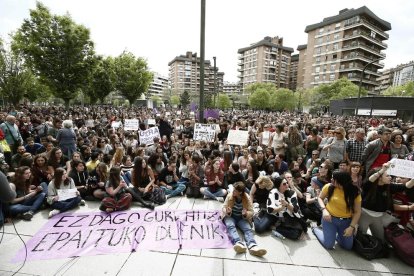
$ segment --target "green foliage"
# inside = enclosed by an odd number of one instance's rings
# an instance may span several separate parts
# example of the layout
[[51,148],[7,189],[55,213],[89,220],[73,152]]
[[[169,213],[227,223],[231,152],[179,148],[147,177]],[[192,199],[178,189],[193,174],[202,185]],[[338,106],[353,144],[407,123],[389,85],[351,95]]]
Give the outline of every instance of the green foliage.
[[136,58],[132,53],[124,51],[121,55],[115,58],[114,65],[115,63],[116,82],[115,86],[118,91],[129,101],[130,105],[134,104],[135,102],[141,95],[146,93],[151,82],[153,77],[152,73],[148,71],[147,62],[142,58]]
[[155,105],[160,106],[158,105],[162,104],[162,100],[159,96],[155,95],[151,96],[151,99]]
[[188,91],[186,89],[180,96],[180,100],[181,106],[182,108],[186,108],[190,103],[190,96]]
[[[358,95],[359,87],[344,77],[332,83],[328,84],[323,84],[316,87],[310,90],[305,90],[303,94],[303,102],[308,104],[313,107],[318,107],[325,106],[329,105],[331,100],[338,99],[342,99],[350,97],[357,97]],[[367,95],[367,91],[363,88],[361,91],[361,96]]]
[[250,96],[249,99],[249,104],[252,108],[261,109],[266,109],[270,107],[270,94],[267,90],[262,88],[258,88]]
[[276,91],[277,87],[272,83],[254,83],[249,85],[245,88],[245,90],[249,96],[250,95],[251,95],[259,89],[263,89],[269,92],[269,94]]
[[288,110],[292,111],[296,108],[297,104],[297,101],[294,92],[288,89],[282,88],[277,90],[270,95],[270,104],[271,108],[277,110],[281,111],[284,110]]
[[41,81],[48,85],[55,96],[64,100],[67,106],[70,100],[76,97],[76,91],[86,85],[93,66],[94,45],[90,38],[89,30],[83,26],[75,23],[69,15],[60,16],[58,15],[52,15],[47,7],[38,2],[36,8],[30,11],[30,18],[25,20],[20,28],[14,36],[13,48],[22,53],[25,60],[36,75],[40,77]]
[[114,60],[110,57],[104,58],[100,56],[95,56],[94,59],[95,59],[94,66],[91,73],[88,85],[84,91],[89,98],[91,104],[95,104],[98,100],[102,103],[104,103],[105,99],[115,88],[116,77],[115,70]]
[[177,105],[177,107],[180,103],[180,97],[176,95],[172,95],[174,96],[171,96],[170,100],[170,104],[173,105]]
[[409,96],[414,97],[414,82],[412,81],[410,81],[406,83],[406,84],[398,86],[391,86],[385,90],[382,94],[384,95],[391,96]]
[[225,109],[230,108],[232,107],[232,103],[228,95],[226,94],[218,94],[218,98],[217,107],[220,109]]

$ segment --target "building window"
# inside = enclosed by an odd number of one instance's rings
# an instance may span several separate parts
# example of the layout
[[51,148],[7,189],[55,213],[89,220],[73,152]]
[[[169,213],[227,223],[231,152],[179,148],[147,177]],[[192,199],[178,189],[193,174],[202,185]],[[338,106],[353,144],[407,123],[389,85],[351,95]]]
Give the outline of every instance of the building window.
[[336,44],[333,44],[333,50],[338,50],[339,46],[338,43],[334,43]]
[[329,34],[326,38],[326,42],[329,42],[330,40],[330,36]]
[[330,67],[330,71],[335,71],[336,67],[336,64],[331,64]]
[[317,39],[317,45],[324,43],[323,42],[323,38],[321,37]]
[[370,35],[373,39],[374,38],[376,37],[376,33],[373,31],[372,30]]
[[324,32],[324,28],[320,28],[322,29],[319,29],[319,35],[323,33]]
[[319,82],[320,77],[319,76],[315,76],[314,80],[315,82]]
[[330,74],[330,81],[334,80],[335,78],[335,74]]
[[332,57],[333,60],[336,60],[337,58],[337,54],[333,54]]
[[339,38],[339,33],[335,33],[333,37],[333,40],[338,40]]
[[335,26],[335,30],[337,30],[341,27],[341,23],[337,23]]
[[319,47],[316,49],[316,53],[319,54],[321,53],[321,47]]
[[315,73],[319,73],[320,71],[320,67],[319,66],[315,68]]
[[315,61],[316,63],[320,63],[320,57],[316,57]]

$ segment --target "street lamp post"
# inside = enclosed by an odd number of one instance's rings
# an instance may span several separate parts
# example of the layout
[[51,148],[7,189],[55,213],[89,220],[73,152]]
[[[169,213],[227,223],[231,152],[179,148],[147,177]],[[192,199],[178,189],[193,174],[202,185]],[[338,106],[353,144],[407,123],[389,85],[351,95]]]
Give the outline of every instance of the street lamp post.
[[365,65],[361,73],[359,84],[358,96],[356,104],[355,112],[355,116],[359,115],[358,114],[359,104],[361,94],[362,86],[362,82],[365,70],[366,70],[368,66],[383,59],[384,58],[379,58],[372,61]]
[[199,112],[199,122],[202,123],[204,118],[204,76],[205,70],[204,72],[205,54],[205,22],[206,4],[206,0],[201,0],[201,12],[200,33],[200,91]]
[[216,58],[214,55],[213,59],[214,71],[214,90],[213,94],[214,92],[213,104],[213,108],[217,107],[216,106],[216,92],[217,94],[216,89]]

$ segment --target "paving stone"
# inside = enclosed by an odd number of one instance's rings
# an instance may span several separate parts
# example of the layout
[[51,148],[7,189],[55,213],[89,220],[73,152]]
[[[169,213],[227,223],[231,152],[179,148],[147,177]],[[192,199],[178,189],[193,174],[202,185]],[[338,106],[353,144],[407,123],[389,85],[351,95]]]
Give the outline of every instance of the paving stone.
[[269,263],[254,262],[250,262],[234,260],[226,260],[225,258],[223,266],[224,275],[229,276],[251,275],[268,276],[279,275],[277,274],[273,274],[272,271],[271,267]]
[[318,268],[316,267],[310,267],[293,265],[277,264],[271,264],[271,268],[273,273],[273,275],[306,275],[313,276],[322,275]]
[[118,276],[128,276],[132,275],[137,276],[159,276],[170,275],[173,268],[176,257],[175,254],[162,253],[149,251],[138,251],[131,254],[126,262],[117,275]]
[[186,256],[178,255],[172,274],[178,276],[187,275],[208,276],[212,275],[216,276],[223,275],[223,260],[219,259],[209,258],[190,256]]
[[255,235],[255,239],[259,246],[267,250],[267,254],[263,257],[259,257],[253,256],[246,252],[246,260],[259,261],[277,263],[289,264],[293,264],[291,259],[282,241],[276,238],[270,236],[267,234],[265,235]]

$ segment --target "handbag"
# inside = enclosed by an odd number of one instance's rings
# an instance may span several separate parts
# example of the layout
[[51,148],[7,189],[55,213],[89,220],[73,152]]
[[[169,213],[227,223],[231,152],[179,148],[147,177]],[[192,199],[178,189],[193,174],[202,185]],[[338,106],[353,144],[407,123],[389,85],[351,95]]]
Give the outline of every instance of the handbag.
[[4,140],[0,140],[0,145],[2,148],[4,153],[5,152],[11,152],[11,149],[9,145],[6,140],[7,139],[2,139]]

